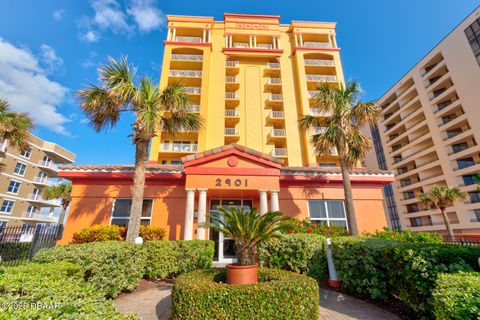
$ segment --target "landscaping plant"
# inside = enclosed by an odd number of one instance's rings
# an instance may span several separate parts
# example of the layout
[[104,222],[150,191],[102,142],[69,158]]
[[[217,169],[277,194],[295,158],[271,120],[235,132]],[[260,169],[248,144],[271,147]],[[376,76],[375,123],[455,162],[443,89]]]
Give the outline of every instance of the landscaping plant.
[[409,230],[399,231],[392,230],[385,227],[382,231],[377,231],[374,233],[365,233],[364,236],[379,238],[398,241],[414,243],[443,243],[443,238],[440,234],[434,233],[422,232],[418,232],[414,233]]
[[[79,233],[74,233],[72,242],[77,244],[101,241],[115,240],[118,241],[125,240],[127,228],[114,225],[107,226],[105,225],[93,225],[93,226],[82,229]],[[145,240],[164,240],[166,233],[164,229],[159,227],[142,225],[140,229],[139,235]]]
[[59,216],[58,221],[59,224],[63,224],[64,222],[67,209],[71,201],[71,197],[72,185],[71,183],[67,183],[63,184],[59,184],[47,187],[42,190],[42,198],[46,200],[53,200],[60,199],[61,203],[62,210]]
[[347,236],[348,232],[345,227],[342,226],[321,224],[312,223],[309,219],[300,220],[296,218],[288,217],[285,222],[288,226],[284,229],[283,233],[294,234],[300,233],[313,234],[321,235],[326,237],[330,237]]

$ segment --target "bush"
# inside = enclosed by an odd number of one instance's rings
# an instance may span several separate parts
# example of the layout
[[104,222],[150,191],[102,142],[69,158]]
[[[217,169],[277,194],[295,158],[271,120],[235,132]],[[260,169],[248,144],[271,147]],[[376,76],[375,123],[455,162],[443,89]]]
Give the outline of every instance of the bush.
[[225,282],[226,276],[225,268],[214,270],[198,270],[182,275],[175,281],[172,293],[172,319],[303,319],[318,319],[319,289],[315,280],[306,276],[281,270],[269,269],[259,269],[259,283],[252,285],[226,285],[219,282]]
[[304,234],[314,234],[321,235],[327,237],[334,237],[347,236],[348,232],[345,227],[341,226],[332,225],[328,226],[324,224],[319,224],[311,223],[309,219],[301,220],[294,218],[289,218],[287,221],[290,227],[285,229],[284,233],[293,234],[303,233]]
[[378,231],[372,234],[365,234],[368,236],[372,237],[405,242],[416,243],[434,243],[439,244],[443,243],[443,236],[435,233],[422,232],[414,233],[408,230],[402,231],[400,232],[388,229],[389,228],[384,228],[383,231]]
[[284,235],[279,239],[275,241],[264,242],[258,248],[259,258],[261,266],[271,268],[277,268],[304,274],[306,274],[320,281],[324,280],[327,276],[326,258],[325,253],[323,248],[325,240],[323,236],[312,234],[313,235],[303,234],[293,234],[291,235]]
[[188,272],[197,269],[201,269],[210,268],[214,253],[214,241],[192,240],[194,241],[149,241],[145,243],[144,248],[146,259],[146,266],[145,273],[146,277],[156,280],[170,278],[182,273]]
[[0,305],[3,306],[0,315],[1,319],[134,319],[134,316],[123,315],[117,312],[112,302],[105,300],[101,292],[98,292],[94,286],[83,281],[83,272],[80,267],[69,263],[62,263],[42,264],[30,263],[23,266],[0,268]]
[[85,273],[86,280],[91,282],[108,297],[115,297],[123,291],[130,291],[134,289],[144,274],[145,260],[144,252],[140,250],[141,246],[128,242],[106,241],[83,244],[75,244],[56,247],[39,251],[33,260],[42,263],[63,261],[73,263],[82,267]]
[[16,260],[27,260],[30,249],[31,243],[27,242],[17,243],[19,242],[5,242],[0,244],[0,265],[5,262]]
[[437,280],[437,285],[433,293],[434,301],[433,300],[434,313],[437,319],[480,319],[480,273],[459,273],[457,274],[441,274]]
[[[72,243],[77,243],[77,244],[101,241],[105,241],[112,240],[118,241],[125,240],[127,229],[124,227],[120,227],[116,225],[93,225],[93,226],[85,228],[79,232],[74,234],[73,237]],[[140,227],[139,236],[146,240],[161,240],[165,238],[166,233],[164,229],[159,227],[142,225]]]

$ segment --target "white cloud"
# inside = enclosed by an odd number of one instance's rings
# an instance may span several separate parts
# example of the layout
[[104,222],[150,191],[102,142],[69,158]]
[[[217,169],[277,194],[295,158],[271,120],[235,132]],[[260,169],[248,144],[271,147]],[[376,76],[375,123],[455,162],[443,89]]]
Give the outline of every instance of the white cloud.
[[122,10],[121,6],[114,0],[92,0],[92,7],[95,13],[93,19],[93,23],[103,30],[109,29],[115,33],[127,33],[131,32],[132,28],[128,23],[126,14]]
[[48,46],[44,47],[39,57],[34,56],[31,52],[26,49],[18,48],[0,37],[0,97],[5,98],[10,104],[13,110],[21,112],[28,112],[34,120],[37,125],[45,127],[55,132],[67,135],[69,134],[64,126],[69,120],[58,111],[58,106],[64,102],[68,89],[60,84],[49,79],[47,70],[41,66],[42,59],[46,57],[55,57],[57,58],[49,61],[59,61],[56,55],[52,56]]
[[64,9],[60,9],[55,11],[52,13],[53,18],[57,21],[61,21],[62,20],[65,13],[65,10]]
[[162,11],[155,6],[155,0],[131,0],[129,8],[127,9],[127,13],[132,16],[140,31],[148,32],[152,30],[157,29],[165,24],[166,22],[165,16]]
[[40,47],[40,56],[42,64],[45,66],[45,71],[49,74],[50,74],[61,69],[64,63],[62,58],[58,57],[54,49],[46,44],[42,44]]
[[92,51],[91,53],[90,51],[88,58],[84,60],[81,62],[81,66],[84,68],[89,68],[94,67],[100,64],[100,63],[98,60],[98,55],[96,52]]
[[87,32],[80,34],[80,38],[85,41],[90,42],[96,42],[100,39],[100,35],[96,32],[92,30],[88,30]]

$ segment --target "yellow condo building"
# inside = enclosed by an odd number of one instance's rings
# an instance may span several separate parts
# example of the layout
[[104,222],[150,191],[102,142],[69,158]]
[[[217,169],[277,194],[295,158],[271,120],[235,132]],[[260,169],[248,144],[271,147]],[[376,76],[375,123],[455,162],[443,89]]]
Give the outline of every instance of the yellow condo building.
[[335,23],[293,21],[288,25],[280,24],[280,16],[239,14],[224,14],[224,21],[214,21],[213,17],[168,16],[168,30],[164,53],[160,85],[163,89],[168,83],[179,81],[184,84],[190,97],[191,111],[198,112],[205,121],[204,128],[196,132],[183,132],[173,137],[164,132],[153,139],[150,156],[150,163],[169,164],[180,164],[183,156],[192,153],[200,152],[232,143],[236,143],[284,160],[286,166],[337,166],[339,158],[334,155],[328,158],[315,154],[308,137],[314,132],[301,132],[297,123],[305,113],[325,117],[312,103],[316,87],[325,81],[336,87],[344,83],[340,54],[335,35]]

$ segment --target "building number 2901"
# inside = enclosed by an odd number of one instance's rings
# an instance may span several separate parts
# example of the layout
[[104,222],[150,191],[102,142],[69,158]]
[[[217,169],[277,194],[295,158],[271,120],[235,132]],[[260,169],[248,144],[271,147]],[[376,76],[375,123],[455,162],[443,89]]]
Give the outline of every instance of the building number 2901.
[[215,186],[218,187],[226,186],[229,187],[235,186],[236,187],[242,187],[240,186],[247,187],[248,185],[248,179],[235,179],[225,178],[223,179],[219,178],[215,180]]

